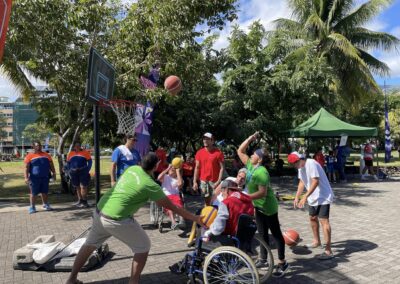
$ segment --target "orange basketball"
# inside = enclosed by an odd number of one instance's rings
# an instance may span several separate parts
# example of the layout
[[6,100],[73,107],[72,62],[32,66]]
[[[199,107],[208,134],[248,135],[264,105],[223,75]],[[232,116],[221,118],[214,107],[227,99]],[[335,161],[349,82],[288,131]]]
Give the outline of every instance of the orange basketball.
[[164,86],[167,91],[171,94],[173,95],[177,95],[182,89],[182,83],[179,77],[172,75],[168,77],[167,77],[164,83]]
[[287,231],[283,233],[284,240],[286,245],[291,246],[289,247],[297,245],[300,240],[300,237],[298,232],[293,229],[288,229]]

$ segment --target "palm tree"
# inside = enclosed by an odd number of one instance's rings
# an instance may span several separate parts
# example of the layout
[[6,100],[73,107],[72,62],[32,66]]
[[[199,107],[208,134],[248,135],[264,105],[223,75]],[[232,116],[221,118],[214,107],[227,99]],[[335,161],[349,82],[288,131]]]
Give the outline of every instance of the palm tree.
[[281,60],[295,60],[301,58],[311,51],[321,57],[325,57],[335,73],[338,80],[336,88],[345,102],[355,106],[359,105],[360,100],[371,95],[380,93],[381,91],[373,77],[372,73],[383,76],[388,75],[389,69],[387,65],[370,54],[369,50],[376,49],[390,50],[399,46],[400,40],[394,36],[384,32],[374,32],[362,26],[367,23],[381,11],[393,2],[392,0],[371,0],[357,7],[354,0],[288,0],[289,4],[293,11],[293,19],[276,19],[276,30],[271,33],[270,41],[277,56],[281,56]]

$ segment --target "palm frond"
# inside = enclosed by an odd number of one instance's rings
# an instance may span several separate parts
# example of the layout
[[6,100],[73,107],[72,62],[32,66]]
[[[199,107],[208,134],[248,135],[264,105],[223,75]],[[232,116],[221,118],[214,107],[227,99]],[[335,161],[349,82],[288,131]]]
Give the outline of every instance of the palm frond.
[[4,74],[15,86],[19,90],[20,90],[22,94],[25,99],[32,95],[34,91],[34,87],[33,86],[19,64],[13,57],[13,56],[6,46],[5,51],[4,57],[1,65],[0,66],[0,72]]
[[311,47],[312,49],[313,47],[313,46],[309,44],[310,45],[305,45],[298,48],[289,53],[286,57],[284,61],[288,63],[294,64],[294,65],[301,60],[304,59],[309,52]]
[[329,11],[326,23],[328,27],[330,27],[344,17],[350,10],[353,6],[353,0],[333,0],[330,7],[329,6]]
[[296,19],[300,21],[298,22],[304,23],[309,16],[310,14],[310,8],[309,8],[311,5],[310,0],[288,0],[288,5],[292,10],[292,16]]
[[320,38],[323,37],[325,37],[327,33],[326,34],[325,24],[316,12],[313,12],[309,17],[306,22],[305,25],[305,29],[311,33],[311,34],[316,36]]
[[361,49],[358,49],[360,54],[360,56],[372,72],[381,76],[387,76],[389,73],[390,69],[387,64],[379,60],[370,54]]
[[349,32],[347,38],[356,46],[365,49],[371,48],[382,49],[388,51],[393,49],[397,49],[400,44],[400,39],[390,34],[383,32],[377,32],[369,30],[365,28],[358,27]]
[[332,33],[328,36],[328,40],[329,38],[331,44],[331,48],[339,50],[344,57],[348,60],[353,61],[364,66],[366,66],[364,61],[361,59],[360,54],[358,50],[347,38],[342,35],[338,33]]
[[390,0],[371,0],[361,5],[361,6],[357,9],[337,22],[333,29],[337,32],[345,33],[347,31],[359,26],[361,26],[367,23],[383,9],[389,5],[394,1]]
[[299,31],[303,29],[303,25],[296,21],[290,19],[282,18],[278,18],[272,22],[277,30],[289,30],[293,31],[295,30]]
[[332,6],[333,6],[333,2],[335,2],[335,0],[322,0],[319,6],[318,14],[323,21],[326,22],[327,19]]

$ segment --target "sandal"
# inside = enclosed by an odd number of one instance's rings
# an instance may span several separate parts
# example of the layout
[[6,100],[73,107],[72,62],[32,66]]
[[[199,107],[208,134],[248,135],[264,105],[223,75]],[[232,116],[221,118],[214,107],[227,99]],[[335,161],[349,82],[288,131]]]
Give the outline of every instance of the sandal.
[[324,247],[320,244],[316,244],[312,243],[311,244],[307,244],[302,247],[309,249],[319,248],[319,247],[323,248]]
[[334,258],[334,257],[333,253],[327,254],[325,251],[324,253],[317,255],[317,258],[320,260],[329,260],[333,258]]

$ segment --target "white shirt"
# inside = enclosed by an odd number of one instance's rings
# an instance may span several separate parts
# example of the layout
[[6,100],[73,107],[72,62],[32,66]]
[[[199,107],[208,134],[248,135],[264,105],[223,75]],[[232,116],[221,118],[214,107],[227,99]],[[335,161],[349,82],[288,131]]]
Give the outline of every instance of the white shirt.
[[162,187],[163,192],[168,196],[169,195],[179,195],[178,180],[177,178],[172,178],[171,176],[167,175],[166,174],[163,178]]
[[331,187],[327,177],[323,169],[320,164],[313,159],[307,159],[304,167],[298,170],[298,176],[300,180],[304,183],[307,190],[309,189],[312,183],[312,178],[319,178],[319,184],[311,195],[307,199],[309,206],[315,206],[327,204],[331,204],[333,201],[334,195]]

